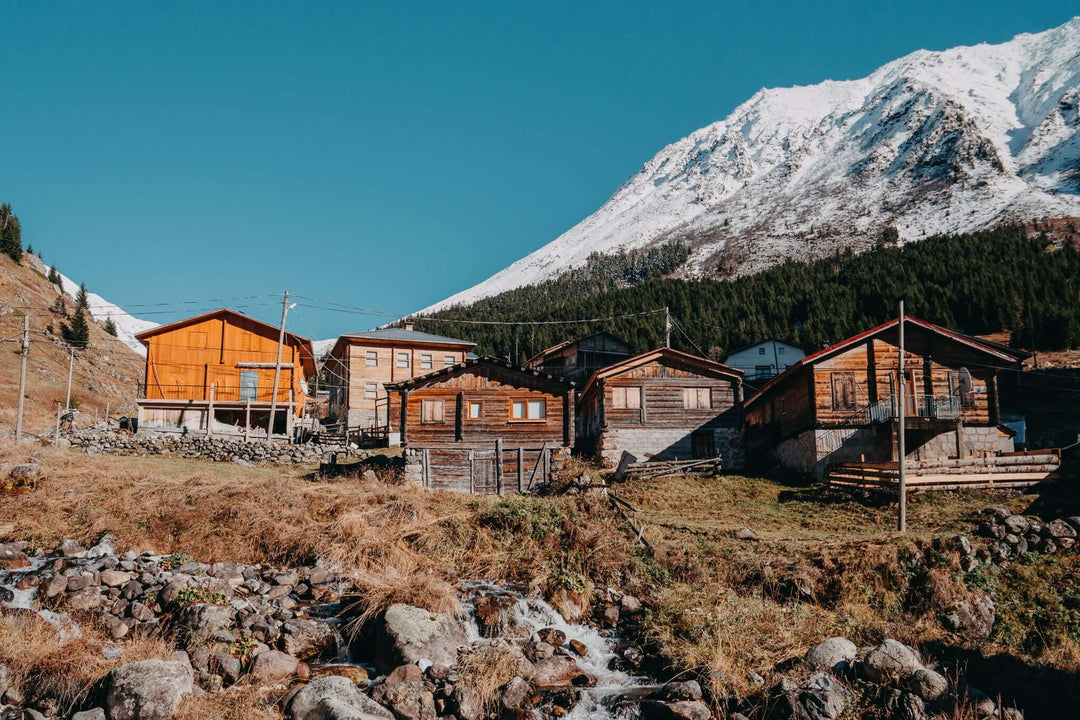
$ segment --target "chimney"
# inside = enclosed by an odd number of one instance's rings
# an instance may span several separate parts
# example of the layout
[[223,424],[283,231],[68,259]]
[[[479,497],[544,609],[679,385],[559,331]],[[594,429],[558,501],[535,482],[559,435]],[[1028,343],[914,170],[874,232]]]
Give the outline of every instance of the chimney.
[[402,320],[402,326],[405,330],[410,331],[414,331],[414,323],[413,318],[409,317]]

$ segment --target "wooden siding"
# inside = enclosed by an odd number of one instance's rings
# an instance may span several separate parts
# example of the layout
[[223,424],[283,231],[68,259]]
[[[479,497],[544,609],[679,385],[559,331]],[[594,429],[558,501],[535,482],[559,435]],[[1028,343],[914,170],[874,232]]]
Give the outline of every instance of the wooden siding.
[[[722,417],[725,423],[735,426],[741,424],[741,415],[731,411],[738,406],[736,381],[724,378],[711,377],[690,369],[677,367],[665,362],[657,361],[605,379],[602,384],[602,391],[598,394],[602,407],[600,411],[602,427],[640,428],[644,427],[695,428]],[[641,408],[616,408],[612,398],[616,388],[639,388],[642,392]],[[712,405],[708,408],[688,408],[684,406],[684,390],[689,388],[709,390]]]
[[[244,364],[273,365],[277,359],[278,333],[260,323],[231,315],[210,317],[144,338],[147,349],[144,398],[152,399],[209,400],[210,386],[214,386],[215,402],[241,402],[241,372],[249,372],[258,375],[254,402],[271,403],[274,372],[273,367],[245,367]],[[302,382],[304,378],[300,341],[286,335],[277,399],[279,403],[289,403],[292,390],[298,416],[302,412],[304,395]]]
[[[495,439],[502,439],[505,448],[524,446],[538,447],[546,442],[556,446],[569,445],[573,436],[572,425],[573,393],[560,386],[537,379],[535,383],[516,378],[513,372],[500,372],[496,367],[472,367],[429,384],[392,393],[389,411],[393,422],[403,424],[402,440],[409,447],[431,447],[453,445],[491,446]],[[534,421],[516,421],[511,418],[511,403],[516,399],[546,401],[546,418]],[[422,405],[425,400],[443,401],[443,422],[422,422]],[[469,402],[481,402],[482,413],[480,418],[469,418]],[[403,417],[401,406],[403,396],[405,400],[405,412]]]

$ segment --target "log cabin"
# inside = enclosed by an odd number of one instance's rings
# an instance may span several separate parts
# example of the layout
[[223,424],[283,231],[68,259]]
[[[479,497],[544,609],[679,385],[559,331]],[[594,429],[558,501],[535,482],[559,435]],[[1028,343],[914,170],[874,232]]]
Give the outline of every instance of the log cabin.
[[397,433],[396,420],[389,412],[386,384],[413,378],[462,363],[476,344],[469,341],[417,331],[407,320],[401,327],[379,329],[340,336],[328,355],[324,366],[331,379],[329,403],[332,417],[354,429],[385,439]]
[[642,461],[652,459],[665,460],[720,457],[725,468],[739,468],[743,463],[742,372],[723,364],[666,347],[632,357],[594,372],[581,392],[577,412],[578,448],[592,452],[607,464],[614,465],[624,450]]
[[420,376],[385,384],[390,397],[390,413],[395,417],[406,456],[418,470],[416,480],[425,487],[479,493],[529,492],[546,484],[569,455],[574,440],[574,383],[539,371],[516,367],[502,360],[486,357],[476,358]]
[[[887,462],[897,460],[899,341],[899,319],[892,320],[803,358],[769,382],[746,402],[746,437],[751,458],[823,479],[830,464],[852,462]],[[1026,354],[947,329],[911,316],[904,316],[905,370],[904,380],[906,458],[920,461],[1013,451],[1012,431],[1001,425],[996,374],[1014,367]]]
[[605,331],[601,331],[573,340],[567,340],[541,351],[526,362],[526,367],[562,377],[580,384],[585,382],[594,371],[626,359],[632,355],[629,343]]
[[[135,336],[147,349],[144,380],[139,390],[139,427],[156,430],[217,432],[250,435],[251,428],[260,428],[264,438],[272,401],[275,369],[278,353],[279,328],[235,311],[224,308],[145,331]],[[278,414],[275,418],[275,433],[291,434],[294,422],[304,411],[306,378],[314,375],[315,367],[311,340],[286,331],[282,348],[277,397]]]

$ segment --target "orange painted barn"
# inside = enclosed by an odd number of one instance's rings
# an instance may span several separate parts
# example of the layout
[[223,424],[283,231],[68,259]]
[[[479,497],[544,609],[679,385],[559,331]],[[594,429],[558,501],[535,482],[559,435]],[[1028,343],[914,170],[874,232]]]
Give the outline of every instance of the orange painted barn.
[[[230,309],[221,309],[149,330],[135,336],[147,349],[145,376],[140,390],[139,411],[140,428],[250,435],[252,428],[264,437],[272,401],[275,366],[278,350],[279,328]],[[282,349],[274,432],[291,434],[295,419],[303,415],[306,379],[316,373],[311,340],[286,331]]]

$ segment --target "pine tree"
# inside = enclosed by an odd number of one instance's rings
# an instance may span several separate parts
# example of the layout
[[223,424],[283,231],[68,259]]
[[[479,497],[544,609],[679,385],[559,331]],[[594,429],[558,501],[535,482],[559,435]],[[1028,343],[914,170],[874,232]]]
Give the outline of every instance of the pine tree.
[[75,299],[77,307],[82,310],[88,310],[88,297],[85,285],[83,282],[80,287]]
[[105,332],[114,337],[118,336],[117,335],[117,329],[115,324],[112,318],[108,318],[105,322],[104,327]]
[[56,269],[55,265],[52,265],[48,273],[48,280],[59,287],[62,283],[59,273]]
[[60,293],[50,307],[50,311],[66,318],[67,316],[67,311],[66,304],[63,293]]
[[2,203],[0,207],[0,252],[10,257],[16,262],[20,262],[23,254],[21,243],[21,226],[9,203]]
[[70,319],[70,322],[62,325],[62,334],[66,342],[73,347],[82,349],[88,346],[90,333],[89,326],[82,308],[77,306]]

